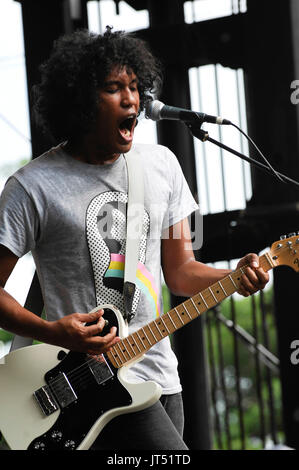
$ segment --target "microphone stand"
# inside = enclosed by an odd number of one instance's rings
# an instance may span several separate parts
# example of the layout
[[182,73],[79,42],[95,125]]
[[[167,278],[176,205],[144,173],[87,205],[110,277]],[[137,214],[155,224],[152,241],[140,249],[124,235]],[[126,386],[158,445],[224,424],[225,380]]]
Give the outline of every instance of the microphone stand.
[[[208,141],[229,152],[250,163],[270,173],[274,176],[273,172],[270,168],[263,164],[251,158],[244,155],[237,151],[214,139],[210,137],[207,131],[201,129],[202,121],[201,123],[197,122],[196,124],[192,122],[184,122],[189,129],[193,136],[204,142]],[[299,188],[299,183],[283,174],[282,174],[275,170],[277,175],[278,175],[286,182],[291,183]]]

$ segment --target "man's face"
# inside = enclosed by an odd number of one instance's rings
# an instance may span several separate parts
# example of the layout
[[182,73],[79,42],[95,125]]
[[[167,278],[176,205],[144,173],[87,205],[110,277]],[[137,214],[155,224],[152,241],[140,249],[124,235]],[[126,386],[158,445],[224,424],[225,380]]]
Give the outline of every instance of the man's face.
[[136,119],[140,104],[137,78],[133,71],[128,73],[125,68],[119,69],[116,66],[106,78],[104,85],[99,91],[98,112],[96,123],[92,133],[92,138],[99,156],[101,155],[103,160],[108,160],[115,156],[129,151],[132,145],[134,130],[136,123]]

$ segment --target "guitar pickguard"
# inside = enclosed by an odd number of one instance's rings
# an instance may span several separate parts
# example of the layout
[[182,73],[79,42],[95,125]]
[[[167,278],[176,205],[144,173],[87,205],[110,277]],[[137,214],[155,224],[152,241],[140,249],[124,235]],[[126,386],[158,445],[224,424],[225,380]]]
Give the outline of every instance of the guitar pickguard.
[[[45,401],[55,403],[60,409],[59,417],[51,428],[45,433],[33,440],[27,450],[75,450],[83,440],[95,422],[107,411],[117,407],[128,406],[132,403],[132,397],[118,379],[117,371],[105,355],[96,356],[89,356],[83,353],[74,352],[70,351],[56,366],[45,374],[45,393],[46,397],[35,397],[41,409],[41,414],[50,414],[51,410],[46,411],[43,409]],[[111,326],[119,326],[113,310],[107,309],[104,316],[108,323],[105,329],[110,330]],[[44,392],[40,389],[35,392],[35,395],[40,395]],[[104,329],[100,335],[108,334]]]
[[[0,431],[11,450],[86,450],[90,448],[108,422],[120,414],[136,412],[154,404],[162,394],[161,387],[152,381],[138,382],[129,380],[128,369],[134,362],[142,359],[142,355],[132,359],[129,364],[118,365],[113,362],[114,356],[109,353],[95,357],[72,351],[43,343],[15,350],[4,357],[0,370],[1,397],[0,406]],[[105,304],[94,308],[92,312],[103,308],[104,312],[103,318],[108,322],[100,335],[106,335],[112,326],[116,326],[119,338],[128,338],[127,326],[120,312],[112,305]],[[116,348],[123,359],[128,352],[125,344]]]

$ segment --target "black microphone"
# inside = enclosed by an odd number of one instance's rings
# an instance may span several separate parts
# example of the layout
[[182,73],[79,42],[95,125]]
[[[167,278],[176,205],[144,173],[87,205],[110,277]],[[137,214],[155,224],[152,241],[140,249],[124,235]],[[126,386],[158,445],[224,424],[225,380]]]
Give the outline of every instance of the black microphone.
[[147,103],[145,107],[145,116],[150,119],[157,121],[163,119],[176,120],[180,120],[186,122],[205,122],[222,125],[230,125],[231,121],[218,116],[214,116],[203,113],[180,108],[166,105],[158,100],[154,100]]

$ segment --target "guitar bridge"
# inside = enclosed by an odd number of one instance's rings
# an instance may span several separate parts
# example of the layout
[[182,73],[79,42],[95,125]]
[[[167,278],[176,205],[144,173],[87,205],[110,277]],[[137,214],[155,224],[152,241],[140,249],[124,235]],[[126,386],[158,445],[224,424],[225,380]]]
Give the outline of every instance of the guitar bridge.
[[49,380],[49,385],[44,386],[34,392],[34,396],[36,399],[41,409],[46,416],[51,414],[60,408],[64,408],[72,403],[77,400],[77,396],[72,387],[65,373],[60,372],[60,374],[50,381]]

